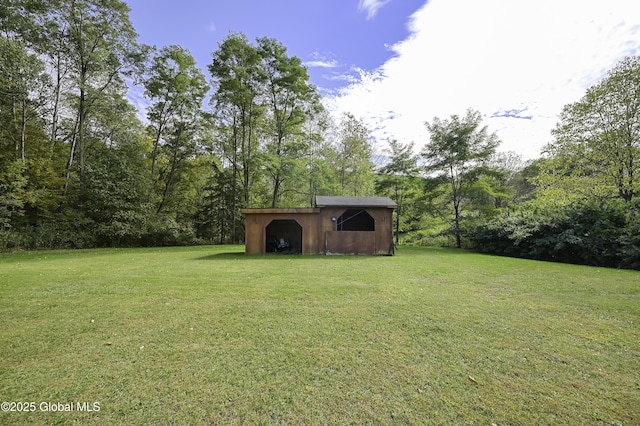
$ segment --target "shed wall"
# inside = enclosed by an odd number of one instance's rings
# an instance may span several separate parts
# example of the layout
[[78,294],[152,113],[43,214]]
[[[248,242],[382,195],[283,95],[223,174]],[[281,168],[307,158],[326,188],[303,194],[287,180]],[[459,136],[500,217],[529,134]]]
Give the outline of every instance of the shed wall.
[[246,217],[245,228],[245,253],[249,255],[266,254],[266,228],[274,220],[294,220],[302,227],[302,254],[321,254],[329,252],[347,254],[391,254],[393,247],[393,237],[392,208],[380,207],[362,208],[375,220],[375,231],[337,231],[336,221],[331,218],[339,218],[349,207],[324,207],[312,209],[242,209]]
[[[375,220],[375,230],[371,233],[372,235],[365,236],[366,232],[360,231],[359,236],[349,235],[349,232],[359,232],[357,231],[338,231],[336,223],[332,218],[338,218],[348,209],[352,209],[352,207],[323,207],[320,212],[320,218],[319,223],[321,235],[325,236],[326,245],[330,241],[333,245],[323,247],[325,253],[330,248],[336,250],[336,245],[340,240],[340,234],[344,234],[344,247],[333,253],[354,254],[352,253],[373,254],[382,254],[384,255],[392,253],[393,239],[393,224],[392,217],[393,209],[389,208],[362,208]],[[354,251],[353,246],[358,240],[360,251]]]
[[275,209],[247,209],[242,211],[246,215],[245,228],[245,254],[266,254],[266,227],[274,220],[294,220],[302,227],[302,254],[312,254],[321,253],[320,246],[317,223],[319,210],[315,209],[283,209],[279,211]]

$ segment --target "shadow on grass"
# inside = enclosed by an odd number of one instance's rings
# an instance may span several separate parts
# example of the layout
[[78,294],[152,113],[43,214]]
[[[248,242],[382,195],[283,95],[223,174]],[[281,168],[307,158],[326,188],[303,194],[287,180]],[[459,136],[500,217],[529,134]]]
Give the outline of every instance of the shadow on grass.
[[220,260],[241,259],[249,258],[252,256],[246,256],[244,252],[221,252],[195,258],[192,260]]
[[249,261],[254,260],[277,259],[303,259],[307,260],[316,259],[331,259],[335,261],[342,261],[350,259],[368,259],[391,258],[398,256],[403,257],[424,256],[425,254],[438,255],[468,255],[477,254],[472,251],[449,248],[410,246],[402,246],[396,249],[395,256],[377,255],[336,255],[314,254],[302,254],[296,253],[292,254],[284,253],[269,253],[261,255],[246,255],[244,251],[230,251],[218,252],[203,256],[193,258],[193,260],[203,261],[228,260],[245,260]]
[[321,260],[333,262],[340,262],[358,259],[362,260],[369,259],[391,258],[393,256],[371,255],[335,255],[313,254],[280,254],[270,253],[262,255],[246,255],[242,252],[226,252],[222,253],[215,253],[210,255],[193,258],[193,260],[202,261],[242,260],[249,262],[254,261],[294,259],[307,261],[316,260]]
[[203,261],[212,260],[244,260],[249,261],[254,260],[277,259],[309,259],[318,258],[325,259],[339,256],[313,255],[289,254],[278,254],[270,253],[262,255],[247,255],[243,252],[221,252],[195,258],[193,260]]

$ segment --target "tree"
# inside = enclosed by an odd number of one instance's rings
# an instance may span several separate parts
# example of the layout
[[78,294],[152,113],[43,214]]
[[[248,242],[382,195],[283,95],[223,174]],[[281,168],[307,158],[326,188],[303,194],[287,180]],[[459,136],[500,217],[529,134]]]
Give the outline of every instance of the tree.
[[9,119],[4,121],[8,129],[6,135],[12,137],[15,141],[16,152],[22,163],[26,165],[27,125],[29,120],[40,121],[36,109],[43,104],[42,99],[47,87],[47,77],[44,71],[44,64],[33,54],[29,54],[26,47],[22,42],[0,36],[0,81],[0,113]]
[[240,207],[250,207],[252,203],[252,190],[259,171],[259,150],[258,129],[264,116],[264,112],[259,100],[263,90],[264,75],[260,66],[261,58],[256,48],[250,44],[246,36],[241,33],[231,33],[218,47],[208,68],[213,80],[214,93],[210,102],[213,111],[212,120],[215,126],[214,136],[216,140],[215,148],[222,160],[221,168],[230,167],[232,171],[230,182],[225,172],[216,173],[216,177],[225,181],[224,188],[230,183],[229,193],[224,198],[230,201],[230,222],[232,226],[230,239],[235,242],[240,240],[236,225]]
[[487,126],[481,127],[482,118],[480,112],[469,109],[464,117],[453,115],[447,120],[442,120],[436,117],[431,123],[425,123],[430,135],[430,141],[424,148],[421,154],[425,162],[424,170],[428,173],[440,172],[440,177],[448,182],[450,189],[450,201],[453,212],[453,231],[456,241],[456,247],[461,248],[461,223],[465,200],[472,186],[483,173],[485,164],[494,154],[499,143],[497,136],[493,133],[489,133]]
[[580,101],[565,106],[561,114],[560,122],[553,132],[555,140],[545,148],[550,160],[544,162],[538,182],[547,192],[562,190],[569,198],[618,197],[629,203],[637,194],[640,188],[638,177],[640,173],[640,57],[628,57],[616,65],[604,80],[591,87]]
[[386,151],[390,161],[379,170],[382,174],[382,178],[378,185],[378,192],[383,192],[388,191],[397,205],[395,212],[395,238],[396,244],[398,244],[402,218],[406,208],[405,204],[407,193],[418,172],[417,161],[417,157],[414,153],[414,143],[403,144],[394,139],[389,142],[389,147]]
[[58,28],[63,31],[65,43],[64,48],[69,64],[69,76],[74,89],[74,94],[71,104],[75,113],[72,122],[72,128],[68,128],[69,156],[67,167],[70,173],[77,160],[77,168],[80,178],[80,191],[83,191],[83,176],[87,155],[87,143],[90,139],[92,130],[89,123],[95,107],[102,96],[110,96],[114,93],[125,94],[126,90],[124,76],[140,61],[141,50],[136,42],[137,35],[129,19],[129,7],[121,0],[62,0],[59,5],[58,18],[61,22]]
[[258,52],[262,59],[262,67],[265,78],[265,109],[267,113],[267,127],[266,166],[271,178],[272,188],[271,207],[275,209],[282,194],[283,182],[295,174],[294,170],[306,151],[306,141],[302,132],[302,127],[306,120],[321,109],[319,101],[319,96],[314,86],[309,83],[309,76],[300,59],[296,57],[289,57],[285,47],[275,39],[261,37],[258,41]]
[[132,130],[123,129],[122,132],[129,132],[128,136],[119,135],[119,142],[111,146],[103,145],[95,149],[96,153],[87,163],[86,178],[87,194],[84,207],[87,217],[92,223],[92,231],[97,245],[108,246],[137,245],[145,231],[151,208],[149,197],[151,183],[147,173],[147,167],[145,163],[141,125],[132,121]]
[[21,161],[17,160],[5,165],[0,173],[0,248],[5,248],[11,239],[10,230],[12,227],[12,222],[16,216],[23,216],[24,196],[26,181],[24,174],[24,165]]
[[[329,132],[331,128],[331,120],[328,112],[325,110],[319,113],[306,122],[304,128],[304,133],[307,140],[303,176],[300,180],[308,182],[307,191],[303,194],[306,199],[301,199],[299,204],[305,204],[311,207],[315,206],[315,199],[316,195],[330,195],[339,193],[336,170],[333,166],[336,162],[336,148],[331,142],[329,136]],[[301,185],[297,185],[300,192],[303,191]]]
[[196,134],[201,127],[202,121],[201,106],[208,89],[204,75],[197,67],[195,60],[188,51],[178,46],[164,47],[153,59],[148,76],[144,81],[145,95],[152,103],[148,110],[149,130],[153,140],[151,159],[150,172],[159,190],[157,213],[161,212],[165,206],[183,161],[195,153]]
[[373,195],[374,190],[374,182],[373,165],[371,160],[372,152],[372,148],[368,139],[369,132],[363,122],[350,113],[344,113],[339,126],[339,132],[336,150],[336,168],[338,172],[341,192],[342,195],[359,196]]
[[258,102],[261,93],[264,76],[260,66],[261,58],[256,48],[250,44],[245,35],[241,33],[231,33],[219,46],[213,54],[213,61],[208,67],[214,82],[215,92],[211,100],[215,120],[220,131],[218,144],[222,155],[230,164],[234,172],[234,178],[240,179],[244,204],[247,208],[250,204],[250,195],[257,167],[255,159],[258,151],[257,130],[258,124],[263,116],[263,110]]
[[[7,188],[16,188],[16,182],[22,182],[19,192],[12,191],[11,201],[20,205],[19,215],[12,214],[11,225],[15,232],[21,231],[43,215],[49,215],[58,208],[61,202],[60,191],[62,187],[63,163],[59,161],[62,153],[60,149],[49,142],[44,131],[45,127],[46,101],[49,89],[48,77],[42,60],[30,50],[27,43],[18,35],[8,38],[0,35],[0,105],[0,170],[6,171],[0,177],[0,186]],[[22,163],[22,167],[16,168],[15,161]]]

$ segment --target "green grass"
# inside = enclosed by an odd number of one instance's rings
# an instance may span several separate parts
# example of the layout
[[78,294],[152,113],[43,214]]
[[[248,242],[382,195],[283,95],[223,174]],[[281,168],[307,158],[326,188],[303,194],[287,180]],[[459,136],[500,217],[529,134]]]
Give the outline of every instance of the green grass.
[[[635,425],[640,423],[640,273],[485,256],[462,251],[424,248],[401,248],[396,257],[281,256],[245,257],[238,246],[215,247],[35,252],[0,255],[0,401],[36,402],[37,412],[0,412],[0,424],[329,424],[612,424]],[[100,403],[100,412],[40,412],[40,403],[95,402]]]

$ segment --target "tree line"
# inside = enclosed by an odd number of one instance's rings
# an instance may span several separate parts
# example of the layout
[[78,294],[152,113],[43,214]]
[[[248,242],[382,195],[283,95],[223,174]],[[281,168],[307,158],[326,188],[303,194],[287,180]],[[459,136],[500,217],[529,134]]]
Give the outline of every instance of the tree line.
[[[187,50],[177,45],[158,48],[140,44],[129,18],[129,6],[118,0],[10,0],[0,5],[0,126],[0,247],[77,247],[213,243],[240,243],[244,236],[240,207],[287,207],[311,204],[316,194],[373,195],[374,188],[372,149],[364,124],[348,113],[336,124],[323,109],[317,89],[310,83],[306,68],[279,41],[264,37],[252,43],[241,33],[230,34],[213,52],[207,78]],[[139,112],[127,98],[131,86],[141,87],[147,108]]]
[[[497,254],[591,264],[639,268],[638,189],[640,66],[638,58],[626,58],[577,102],[566,106],[542,158],[524,163],[516,153],[498,153],[500,141],[483,123],[478,110],[426,122],[430,139],[418,153],[413,143],[390,140],[380,162],[374,163],[374,149],[364,122],[348,112],[336,120],[323,107],[319,91],[311,84],[304,64],[276,39],[265,37],[250,41],[242,32],[231,33],[214,48],[205,74],[182,46],[153,47],[140,44],[129,18],[129,7],[120,0],[6,0],[0,7],[0,249],[162,245],[243,242],[244,226],[240,208],[312,206],[315,195],[387,195],[396,201],[395,236],[397,243],[463,246]],[[139,87],[147,104],[143,112],[134,107],[127,96],[132,87]]]

